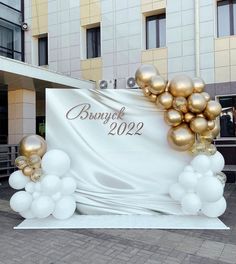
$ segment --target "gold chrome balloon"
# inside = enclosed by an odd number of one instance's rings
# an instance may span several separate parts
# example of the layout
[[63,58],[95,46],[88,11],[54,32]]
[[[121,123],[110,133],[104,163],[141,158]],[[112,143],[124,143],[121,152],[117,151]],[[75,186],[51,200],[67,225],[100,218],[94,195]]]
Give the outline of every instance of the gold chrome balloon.
[[206,131],[208,127],[208,124],[206,119],[202,117],[197,117],[193,119],[190,123],[190,127],[193,132],[201,134],[202,133]]
[[173,100],[173,108],[184,113],[187,113],[188,111],[188,106],[186,105],[188,105],[187,101],[185,97],[175,97]]
[[209,120],[213,120],[214,119],[218,116],[220,115],[222,108],[220,104],[221,103],[219,103],[215,101],[212,100],[208,102],[205,109],[204,114]]
[[201,113],[206,107],[207,103],[205,99],[201,94],[197,93],[194,93],[188,97],[188,107],[191,112],[196,113]]
[[193,83],[190,77],[189,77],[185,75],[177,75],[179,76],[175,76],[170,82],[169,87],[169,91],[173,96],[178,97],[186,97],[190,96],[193,92]]
[[168,92],[164,92],[158,96],[156,102],[157,106],[162,109],[168,109],[172,107],[173,100],[173,96]]
[[173,127],[169,130],[168,135],[168,141],[171,146],[175,149],[181,151],[186,151],[190,149],[194,143],[195,141],[195,136],[194,134],[188,126],[189,125],[183,124],[180,125],[176,127]]
[[32,167],[28,166],[26,166],[22,171],[24,175],[30,177],[32,174],[34,170]]
[[149,86],[148,86],[151,92],[152,93],[157,95],[160,94],[165,91],[167,81],[166,83],[166,80],[164,78],[158,75],[154,76],[153,76],[150,81]]
[[148,86],[150,81],[153,76],[159,75],[159,73],[158,71],[153,65],[149,64],[142,64],[137,70],[135,74],[135,79],[137,84],[142,88]]
[[215,126],[215,121],[214,120],[210,120],[209,122],[208,120],[208,130],[212,130]]
[[35,169],[30,178],[31,178],[32,181],[35,182],[39,181],[43,174],[43,173],[42,169],[38,168],[39,169]]
[[191,148],[190,147],[190,152],[195,155],[201,153],[201,152],[205,152],[206,147],[204,143],[195,142]]
[[29,135],[31,136],[27,136],[22,139],[19,144],[19,151],[21,155],[28,157],[32,155],[32,154],[36,154],[40,156],[41,157],[46,153],[47,147],[46,141],[40,136],[36,135]]
[[151,102],[156,102],[157,98],[157,95],[153,94],[150,94],[148,97]]
[[30,156],[28,162],[29,166],[35,169],[38,168],[40,168],[41,164],[41,157],[39,156],[40,155],[34,154]]
[[210,155],[214,155],[217,151],[216,146],[212,144],[209,144],[206,149],[206,152]]
[[219,122],[215,122],[215,125],[213,129],[209,131],[212,133],[212,134],[215,139],[219,134],[220,132],[220,127]]
[[24,156],[20,156],[16,158],[15,161],[15,165],[18,169],[23,170],[27,165],[28,167],[28,159]]
[[167,124],[173,126],[177,126],[182,123],[183,118],[183,114],[180,112],[174,109],[171,109],[167,110],[164,114],[164,118]]
[[204,97],[207,102],[210,101],[211,97],[210,96],[207,92],[203,92],[200,94]]
[[194,89],[193,92],[196,93],[196,92],[199,93],[203,92],[205,87],[205,83],[201,78],[197,77],[196,77],[192,79]]
[[189,123],[195,116],[195,115],[189,112],[185,114],[184,117],[185,122]]
[[148,87],[144,87],[146,88],[143,88],[143,92],[146,97],[149,97],[147,96],[151,95],[151,93]]
[[208,130],[204,132],[200,135],[200,136],[201,141],[205,142],[203,141],[212,142],[214,138],[214,137],[211,132],[211,131]]

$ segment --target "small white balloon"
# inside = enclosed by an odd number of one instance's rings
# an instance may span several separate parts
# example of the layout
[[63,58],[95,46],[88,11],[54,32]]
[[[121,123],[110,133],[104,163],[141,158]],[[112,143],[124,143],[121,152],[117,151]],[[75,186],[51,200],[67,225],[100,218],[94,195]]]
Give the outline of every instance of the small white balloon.
[[215,202],[220,199],[223,195],[223,187],[220,181],[216,178],[211,176],[207,176],[200,179],[199,180],[198,185],[197,183],[196,191],[202,201],[207,202]]
[[74,213],[76,208],[76,203],[73,197],[71,196],[64,196],[59,200],[57,201],[54,212],[53,211],[53,216],[57,219],[61,219],[61,220],[70,218]]
[[35,191],[40,192],[41,190],[41,183],[40,182],[36,182],[35,185]]
[[31,219],[35,218],[35,216],[30,209],[29,210],[21,212],[20,213],[21,216],[26,219]]
[[196,172],[195,174],[197,177],[199,179],[203,177],[203,174]]
[[71,177],[64,177],[63,179],[62,177],[61,191],[63,195],[70,195],[74,193],[76,189],[77,186],[76,183],[75,179]]
[[172,199],[176,201],[181,201],[183,197],[186,193],[184,188],[178,183],[174,183],[176,184],[173,184],[170,186],[169,193]]
[[44,156],[43,156],[41,165],[43,170],[46,174],[50,174],[59,176],[63,176],[65,173],[69,171],[70,167],[70,159],[68,155],[64,151],[56,149],[48,151]]
[[193,172],[182,172],[179,176],[179,182],[184,188],[189,189],[194,189],[197,184],[198,180],[198,179],[197,175]]
[[183,212],[192,215],[196,215],[199,211],[201,208],[202,203],[201,202],[200,198],[194,193],[187,193],[183,198],[181,202],[181,207],[182,205]]
[[41,196],[41,193],[37,191],[35,191],[32,195],[33,199],[36,199]]
[[59,191],[60,191],[61,185],[61,180],[58,176],[54,175],[46,175],[43,179],[41,183],[41,189],[43,193],[52,195],[53,194]]
[[184,167],[184,171],[190,172],[194,172],[194,170],[192,166],[190,165],[188,165]]
[[210,155],[211,169],[214,173],[221,172],[223,170],[225,163],[223,155],[218,151],[213,155],[211,157]]
[[59,201],[57,200],[61,199],[62,196],[61,192],[58,192],[52,195],[52,199],[55,201]]
[[29,181],[30,183],[30,178],[24,175],[21,170],[18,170],[14,172],[10,175],[9,180],[9,185],[14,189],[19,190],[25,188],[26,185]]
[[20,191],[18,192],[17,192],[11,197],[10,202],[10,207],[16,212],[20,212],[27,211],[30,207],[32,202],[32,198],[31,194],[30,194],[25,191]]
[[222,215],[225,211],[227,206],[226,201],[224,197],[223,197],[217,201],[213,203],[203,203],[202,208],[201,210],[203,214],[209,217],[218,217]]
[[35,216],[35,217],[40,218],[45,218],[49,216],[53,211],[55,207],[55,204],[51,197],[47,196],[41,196],[37,198],[32,202],[31,208],[32,212]]
[[35,190],[35,183],[33,182],[28,182],[25,187],[26,192],[31,193],[33,193]]
[[204,172],[204,176],[213,176],[213,172],[210,170],[205,173]]
[[203,154],[200,154],[196,156],[191,162],[191,164],[195,171],[200,172],[198,173],[203,173],[207,172],[210,168],[211,164],[209,157]]

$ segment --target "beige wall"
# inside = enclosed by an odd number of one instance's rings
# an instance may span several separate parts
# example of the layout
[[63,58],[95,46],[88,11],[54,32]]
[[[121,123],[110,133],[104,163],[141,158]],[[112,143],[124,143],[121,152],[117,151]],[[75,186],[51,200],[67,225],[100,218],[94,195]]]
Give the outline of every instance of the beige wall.
[[33,36],[47,33],[48,31],[48,0],[32,0],[32,34]]
[[141,9],[143,13],[153,11],[160,9],[165,9],[166,7],[166,0],[142,0],[141,3]]

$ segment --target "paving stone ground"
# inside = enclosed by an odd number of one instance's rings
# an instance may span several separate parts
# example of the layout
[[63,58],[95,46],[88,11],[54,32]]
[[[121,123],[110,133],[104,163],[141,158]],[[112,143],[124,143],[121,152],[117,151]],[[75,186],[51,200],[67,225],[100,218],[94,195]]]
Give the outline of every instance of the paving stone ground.
[[127,263],[146,264],[217,264],[236,263],[236,184],[227,184],[225,190],[225,195],[228,205],[227,211],[220,219],[231,229],[229,230],[160,230],[105,229],[59,230],[13,230],[13,227],[19,224],[23,219],[15,213],[9,207],[9,200],[14,191],[8,187],[7,183],[4,181],[0,187],[0,264],[63,264],[107,264],[123,264]]

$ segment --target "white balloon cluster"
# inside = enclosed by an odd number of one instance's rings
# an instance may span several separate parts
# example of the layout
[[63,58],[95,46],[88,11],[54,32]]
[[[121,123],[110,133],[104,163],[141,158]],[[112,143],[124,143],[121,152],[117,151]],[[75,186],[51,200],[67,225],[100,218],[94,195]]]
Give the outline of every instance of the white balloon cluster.
[[226,206],[226,202],[223,196],[224,187],[222,183],[217,179],[216,175],[221,172],[225,164],[224,159],[220,152],[217,151],[213,156],[209,156],[202,154],[197,155],[178,177],[178,182],[170,186],[169,193],[172,198],[176,201],[180,202],[182,207],[182,211],[186,214],[191,215],[195,215],[201,212],[203,214],[209,217],[217,217],[221,215],[225,212]]
[[57,219],[66,219],[70,217],[74,214],[76,207],[76,203],[73,194],[76,189],[76,182],[74,178],[66,176],[66,174],[70,168],[70,158],[66,153],[60,150],[55,149],[49,151],[43,156],[41,165],[44,173],[42,179],[38,182],[32,182],[29,177],[27,177],[19,170],[12,173],[9,178],[9,183],[12,188],[19,190],[25,188],[25,191],[18,191],[10,198],[10,205],[13,210],[20,213],[21,216],[28,219],[33,218],[45,218],[52,214]]

